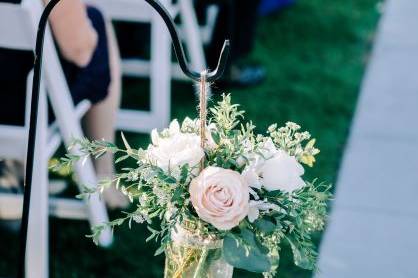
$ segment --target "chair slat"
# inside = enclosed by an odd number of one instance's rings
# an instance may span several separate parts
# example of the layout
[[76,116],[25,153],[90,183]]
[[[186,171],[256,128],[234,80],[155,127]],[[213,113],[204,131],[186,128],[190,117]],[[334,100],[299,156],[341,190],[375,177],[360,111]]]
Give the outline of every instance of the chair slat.
[[26,10],[19,5],[15,4],[4,3],[0,3],[0,47],[13,49],[26,50],[33,50],[34,46],[34,38],[31,31],[27,29],[29,19]]
[[[59,218],[81,220],[88,219],[88,212],[85,205],[83,201],[64,198],[57,198],[53,197],[49,199],[49,215],[55,217]],[[15,220],[20,219],[22,214],[23,196],[15,194],[0,194],[0,218],[8,220]]]

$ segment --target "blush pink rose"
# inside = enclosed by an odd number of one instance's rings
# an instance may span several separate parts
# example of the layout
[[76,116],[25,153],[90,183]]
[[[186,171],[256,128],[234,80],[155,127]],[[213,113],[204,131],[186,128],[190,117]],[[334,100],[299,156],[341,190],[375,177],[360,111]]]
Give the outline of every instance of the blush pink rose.
[[192,204],[201,219],[211,224],[219,230],[229,230],[236,226],[247,216],[249,208],[249,189],[248,185],[244,179],[239,173],[232,170],[215,167],[208,167],[201,172],[199,176],[192,180],[189,190]]

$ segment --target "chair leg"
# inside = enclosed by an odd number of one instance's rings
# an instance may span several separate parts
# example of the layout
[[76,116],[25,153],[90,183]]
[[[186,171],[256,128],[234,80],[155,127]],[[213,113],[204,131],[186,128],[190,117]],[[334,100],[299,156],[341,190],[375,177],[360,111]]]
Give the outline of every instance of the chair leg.
[[[182,22],[182,27],[185,32],[186,45],[190,58],[192,66],[197,72],[202,71],[207,69],[207,65],[204,52],[202,36],[200,31],[193,4],[191,0],[179,0],[180,10],[180,14]],[[211,89],[210,86],[207,90],[208,95],[211,96]]]
[[203,47],[203,43],[199,28],[199,25],[196,16],[193,4],[191,0],[179,0],[181,21],[182,21],[182,27],[185,32],[185,36],[186,44],[190,58],[192,66],[198,72],[203,70],[207,68]]
[[37,129],[37,139],[35,154],[35,159],[33,177],[33,188],[31,194],[31,199],[29,219],[27,245],[26,268],[26,278],[44,278],[48,277],[48,253],[49,247],[48,217],[49,213],[48,208],[48,158],[46,154],[47,140],[47,108],[45,91],[43,91],[40,96],[38,124]]
[[[51,98],[52,105],[56,107],[61,114],[56,113],[59,126],[64,142],[67,147],[71,144],[73,138],[82,138],[83,134],[79,123],[77,117],[71,117],[66,115],[75,115],[75,111],[66,106],[62,105],[57,99]],[[103,201],[100,199],[98,194],[94,194],[89,199],[85,201],[89,212],[89,221],[91,226],[96,226],[108,221],[108,216],[106,207]],[[97,180],[94,167],[91,159],[87,159],[86,161],[76,163],[74,170],[78,179],[78,184],[80,185],[94,187],[97,185]],[[107,247],[112,244],[113,238],[112,233],[110,229],[105,229],[102,233],[98,243],[103,247]],[[69,151],[74,154],[79,154],[79,150],[75,147]]]
[[[71,144],[73,138],[82,138],[83,134],[79,123],[77,117],[71,117],[66,115],[75,115],[75,111],[68,106],[63,105],[60,100],[51,96],[51,102],[56,111],[60,111],[56,115],[62,137],[67,147]],[[89,221],[91,226],[96,226],[108,221],[108,216],[106,207],[103,201],[100,199],[98,194],[94,194],[89,199],[85,201],[89,212]],[[78,184],[85,186],[89,186],[93,187],[97,185],[97,180],[94,167],[91,159],[87,159],[86,161],[76,163],[74,170],[78,179]],[[112,244],[113,238],[112,233],[110,229],[105,229],[102,233],[98,243],[103,247],[107,247]],[[71,148],[70,152],[77,155],[80,151],[75,147]]]
[[[108,221],[108,216],[106,207],[104,203],[100,198],[98,193],[92,195],[85,201],[88,209],[89,215],[89,222],[92,227],[102,224]],[[78,179],[78,183],[82,185],[91,186],[97,184],[97,180],[92,162],[89,158],[83,165],[81,162],[75,165],[75,171]],[[111,245],[113,241],[113,237],[112,233],[110,229],[105,229],[102,233],[99,239],[99,244],[103,247],[107,247]]]
[[[44,49],[45,56],[44,57],[45,81],[48,92],[49,100],[54,111],[60,132],[64,142],[67,147],[71,144],[74,138],[82,138],[83,134],[79,120],[71,98],[70,92],[66,82],[64,74],[62,74],[61,67],[55,48],[51,34],[49,29],[47,29],[45,38]],[[92,196],[87,202],[89,213],[90,224],[94,226],[108,221],[107,211],[104,202],[101,201],[98,196]],[[97,183],[95,172],[91,159],[88,159],[83,166],[81,163],[77,163],[75,171],[82,185],[95,187]],[[112,234],[110,228],[103,232],[99,242],[101,246],[109,246],[112,241]],[[74,153],[80,152],[75,148],[70,151]]]
[[[171,93],[171,42],[169,34],[163,21],[158,14],[154,11],[151,24],[151,70],[150,74],[151,110],[152,116],[156,118],[158,125],[153,128],[163,128],[167,126],[170,119],[171,99],[170,101]],[[165,0],[161,1],[164,6],[168,6],[171,1]]]

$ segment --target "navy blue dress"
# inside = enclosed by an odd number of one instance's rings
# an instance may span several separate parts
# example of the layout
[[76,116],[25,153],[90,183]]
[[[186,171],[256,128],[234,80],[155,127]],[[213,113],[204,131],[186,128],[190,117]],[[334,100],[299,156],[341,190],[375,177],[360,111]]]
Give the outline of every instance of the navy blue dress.
[[[108,44],[105,21],[100,11],[92,7],[87,7],[87,13],[89,18],[98,35],[98,42],[96,48],[88,65],[84,67],[79,67],[73,63],[67,60],[59,53],[61,63],[74,103],[77,104],[82,100],[87,99],[94,103],[100,102],[107,96],[111,77],[110,70]],[[24,125],[26,85],[27,76],[33,66],[34,57],[32,52],[0,48],[0,124]],[[0,0],[0,2],[16,2],[16,0]]]

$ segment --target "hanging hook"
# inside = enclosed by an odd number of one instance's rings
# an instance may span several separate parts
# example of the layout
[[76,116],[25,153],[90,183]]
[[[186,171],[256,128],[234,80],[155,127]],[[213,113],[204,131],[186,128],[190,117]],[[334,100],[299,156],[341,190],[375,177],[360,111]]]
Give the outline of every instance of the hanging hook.
[[[164,21],[168,29],[171,36],[174,48],[180,67],[186,76],[196,81],[200,81],[201,72],[195,72],[190,69],[186,60],[184,50],[182,45],[174,22],[166,8],[157,0],[144,0],[157,11]],[[215,81],[221,77],[224,72],[226,68],[227,63],[227,59],[229,55],[230,44],[229,40],[225,40],[218,62],[217,68],[212,71],[208,71],[206,80],[209,82]]]
[[[25,269],[26,247],[29,217],[30,197],[31,195],[35,145],[36,137],[37,120],[41,74],[43,51],[43,46],[45,31],[49,16],[53,9],[61,0],[50,0],[44,9],[39,22],[36,40],[35,53],[34,72],[32,92],[30,114],[29,131],[26,162],[25,183],[23,206],[22,219],[20,237],[20,243],[18,267],[18,278],[25,278]],[[144,0],[149,4],[157,11],[164,21],[167,26],[173,41],[174,49],[182,71],[190,78],[196,81],[200,81],[201,74],[193,71],[189,67],[185,57],[184,51],[181,43],[174,23],[168,11],[156,0]],[[230,46],[229,42],[227,39],[224,43],[218,63],[217,68],[213,71],[208,72],[206,80],[210,82],[214,81],[220,78],[225,70]]]

